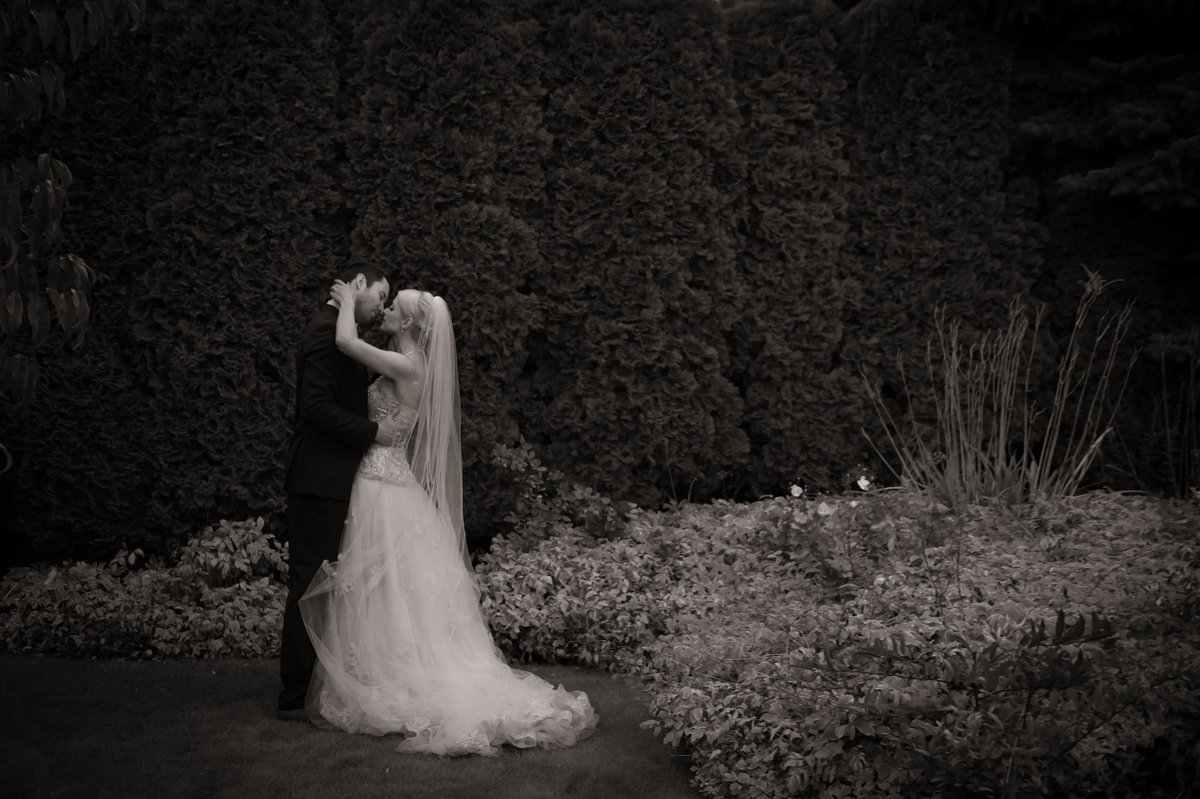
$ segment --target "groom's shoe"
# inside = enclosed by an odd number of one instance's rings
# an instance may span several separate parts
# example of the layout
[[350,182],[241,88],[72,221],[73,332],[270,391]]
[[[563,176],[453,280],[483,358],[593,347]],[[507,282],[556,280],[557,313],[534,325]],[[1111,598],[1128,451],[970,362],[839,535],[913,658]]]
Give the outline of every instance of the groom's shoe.
[[309,721],[305,707],[301,706],[297,708],[287,708],[289,709],[279,708],[277,711],[277,718],[282,720],[297,721]]

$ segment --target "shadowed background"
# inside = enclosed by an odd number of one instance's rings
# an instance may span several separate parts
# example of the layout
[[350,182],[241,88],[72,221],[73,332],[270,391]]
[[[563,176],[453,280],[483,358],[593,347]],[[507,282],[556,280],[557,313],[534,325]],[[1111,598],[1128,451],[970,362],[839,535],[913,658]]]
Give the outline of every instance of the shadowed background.
[[[3,403],[0,435],[17,462],[0,480],[6,558],[107,557],[123,544],[163,552],[217,519],[266,515],[272,528],[282,505],[282,461],[290,425],[295,335],[348,258],[382,265],[398,286],[418,286],[445,295],[454,314],[462,374],[468,527],[477,548],[501,530],[515,500],[512,477],[491,460],[496,446],[528,441],[546,464],[608,495],[650,505],[675,496],[746,498],[783,490],[794,479],[829,488],[857,461],[880,463],[860,431],[880,432],[861,371],[896,404],[905,396],[895,359],[921,364],[936,305],[963,319],[967,335],[1002,324],[1012,295],[1048,304],[1045,355],[1033,372],[1049,375],[1088,268],[1116,281],[1108,302],[1137,301],[1128,346],[1142,348],[1127,409],[1091,482],[1181,493],[1194,483],[1195,395],[1196,243],[1195,139],[1200,78],[1188,7],[1111,4],[924,0],[764,2],[503,0],[499,2],[150,0],[143,25],[75,59],[59,54],[70,99],[61,112],[10,130],[0,144],[0,164],[49,152],[73,170],[64,244],[98,271],[86,344],[77,351],[34,347],[14,332],[5,346],[38,354],[44,367],[33,404]],[[4,54],[10,71],[49,57],[34,45]],[[916,388],[916,416],[929,415],[928,396]]]

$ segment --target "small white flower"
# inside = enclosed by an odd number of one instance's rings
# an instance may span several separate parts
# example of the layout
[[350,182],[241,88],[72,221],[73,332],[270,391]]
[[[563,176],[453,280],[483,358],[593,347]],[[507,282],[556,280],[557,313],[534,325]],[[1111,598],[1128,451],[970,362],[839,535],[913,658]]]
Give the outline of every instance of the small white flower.
[[857,484],[860,489],[864,491],[868,490],[871,484],[871,482],[867,476],[863,475],[858,478]]
[[823,501],[817,507],[818,516],[828,516],[834,514],[834,508],[830,505]]
[[793,497],[800,497],[803,495],[804,491],[803,487],[793,484],[790,488],[790,492]]

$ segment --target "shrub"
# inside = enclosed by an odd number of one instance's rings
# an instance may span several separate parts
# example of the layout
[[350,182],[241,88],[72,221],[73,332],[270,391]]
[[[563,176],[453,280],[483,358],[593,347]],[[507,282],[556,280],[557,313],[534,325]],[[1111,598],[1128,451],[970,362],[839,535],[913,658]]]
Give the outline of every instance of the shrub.
[[285,592],[286,554],[270,535],[263,532],[262,518],[209,527],[185,546],[177,563],[169,568],[155,562],[147,565],[135,553],[123,552],[107,564],[76,562],[48,568],[23,567],[11,570],[0,582],[0,638],[6,651],[80,657],[170,658],[175,657],[270,656],[277,652]]
[[[1166,533],[1160,515],[1148,504],[1099,496],[999,519],[985,511],[945,517],[954,523],[940,545],[892,508],[881,519],[907,532],[873,558],[870,534],[857,545],[858,559],[876,570],[855,573],[832,594],[813,590],[811,579],[778,587],[765,602],[746,575],[731,583],[726,606],[738,609],[656,640],[644,669],[659,687],[649,725],[692,753],[700,788],[712,796],[1104,795],[1121,796],[1150,773],[1161,786],[1187,784],[1178,774],[1154,772],[1155,759],[1169,752],[1168,768],[1186,769],[1200,703],[1194,603],[1196,540]],[[875,500],[875,496],[827,505],[821,519],[834,520]],[[1048,630],[1043,619],[1057,607],[1056,624]],[[827,573],[826,588],[849,575]],[[1019,530],[1015,540],[997,534],[1001,528]],[[876,522],[861,532],[882,532],[888,525]]]
[[526,550],[511,547],[503,536],[497,539],[477,570],[483,594],[482,605],[498,647],[522,660],[570,661],[612,669],[628,663],[670,625],[688,602],[659,559],[631,541],[598,541],[576,529],[542,540]]
[[[282,458],[287,445],[295,338],[327,281],[349,254],[331,125],[335,124],[338,85],[328,21],[321,3],[305,0],[285,6],[268,2],[162,0],[154,3],[145,27],[67,69],[72,102],[59,122],[38,132],[46,147],[70,164],[74,177],[70,214],[72,247],[98,272],[87,353],[62,356],[41,375],[45,400],[18,419],[11,445],[21,461],[2,490],[18,537],[31,543],[30,559],[102,558],[122,541],[163,556],[216,516],[240,518],[277,511],[282,505]],[[91,475],[85,488],[71,475],[79,469]]]
[[627,502],[614,501],[591,488],[568,480],[561,472],[545,467],[527,442],[522,439],[517,446],[496,445],[491,461],[510,477],[509,487],[514,499],[504,519],[510,526],[504,536],[504,546],[509,549],[525,550],[539,541],[577,527],[592,537],[616,537],[623,533],[629,512],[634,506]]
[[711,797],[820,796],[1126,795],[1153,785],[1167,792],[1188,784],[1200,704],[1195,509],[1143,499],[1098,495],[998,509],[973,506],[960,513],[908,491],[872,491],[845,498],[772,499],[741,506],[720,502],[632,513],[623,538],[599,541],[575,529],[519,552],[499,541],[478,569],[497,642],[524,658],[569,659],[642,673],[651,696],[651,727],[691,756],[699,788]]
[[201,579],[209,586],[216,588],[267,577],[285,584],[287,577],[288,567],[283,547],[271,536],[264,533],[264,519],[259,517],[245,522],[230,522],[222,520],[219,525],[206,528],[182,548],[176,569],[182,576]]

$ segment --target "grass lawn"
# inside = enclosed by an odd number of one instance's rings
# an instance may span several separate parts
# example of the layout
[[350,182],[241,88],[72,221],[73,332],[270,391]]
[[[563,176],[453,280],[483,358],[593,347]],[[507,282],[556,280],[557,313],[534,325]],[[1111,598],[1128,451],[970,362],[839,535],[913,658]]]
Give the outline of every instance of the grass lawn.
[[504,749],[499,758],[443,758],[394,752],[399,737],[378,738],[318,730],[307,723],[278,721],[273,714],[277,683],[275,660],[166,661],[76,660],[0,654],[0,792],[6,797],[311,797],[437,797],[503,799],[550,797],[654,797],[690,799],[701,795],[689,785],[689,765],[638,724],[647,717],[636,684],[603,671],[541,664],[528,668],[551,682],[587,692],[601,717],[596,734],[574,747],[552,751]]

